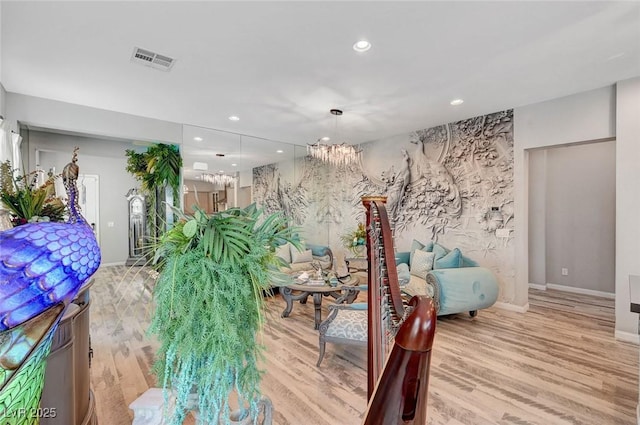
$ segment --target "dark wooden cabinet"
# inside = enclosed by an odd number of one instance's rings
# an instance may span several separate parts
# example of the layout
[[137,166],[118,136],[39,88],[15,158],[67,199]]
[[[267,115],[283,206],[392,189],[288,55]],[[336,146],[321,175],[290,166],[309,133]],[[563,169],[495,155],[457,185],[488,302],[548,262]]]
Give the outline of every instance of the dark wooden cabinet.
[[97,425],[94,396],[90,388],[90,363],[91,359],[90,334],[90,288],[93,279],[83,286],[78,295],[68,307],[54,336],[45,372],[45,382],[40,406],[43,412],[49,412],[48,417],[42,417],[39,425]]

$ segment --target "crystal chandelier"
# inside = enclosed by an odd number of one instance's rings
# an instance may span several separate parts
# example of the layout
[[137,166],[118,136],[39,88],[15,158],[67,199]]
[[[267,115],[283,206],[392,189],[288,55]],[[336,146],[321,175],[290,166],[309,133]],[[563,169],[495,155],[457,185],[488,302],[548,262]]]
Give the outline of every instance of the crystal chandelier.
[[202,173],[202,180],[216,185],[227,186],[232,184],[237,179],[233,176],[222,174],[216,174]]
[[[347,166],[359,162],[361,157],[361,150],[354,146],[345,143],[339,144],[322,144],[319,141],[313,144],[307,145],[307,153],[313,158],[327,163],[333,166]],[[330,113],[336,117],[336,135],[337,133],[337,117],[344,113],[340,110],[331,108]]]

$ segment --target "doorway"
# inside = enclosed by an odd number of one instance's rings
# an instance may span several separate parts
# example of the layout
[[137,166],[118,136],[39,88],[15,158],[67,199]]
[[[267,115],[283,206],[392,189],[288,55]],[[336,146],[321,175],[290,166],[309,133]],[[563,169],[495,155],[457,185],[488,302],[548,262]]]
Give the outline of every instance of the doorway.
[[536,289],[554,289],[615,299],[615,139],[589,143],[558,146],[529,150],[529,285]]

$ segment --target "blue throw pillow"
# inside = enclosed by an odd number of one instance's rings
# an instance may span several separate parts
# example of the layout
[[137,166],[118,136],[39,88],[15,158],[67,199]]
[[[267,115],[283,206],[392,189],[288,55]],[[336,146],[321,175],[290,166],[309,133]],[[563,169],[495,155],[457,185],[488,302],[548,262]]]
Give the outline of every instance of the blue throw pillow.
[[459,268],[462,263],[462,256],[461,251],[457,248],[455,248],[449,252],[445,255],[443,257],[437,258],[437,255],[434,263],[434,269],[453,268]]
[[433,246],[432,252],[434,252],[436,260],[441,258],[445,256],[449,251],[449,250],[442,246],[436,243]]

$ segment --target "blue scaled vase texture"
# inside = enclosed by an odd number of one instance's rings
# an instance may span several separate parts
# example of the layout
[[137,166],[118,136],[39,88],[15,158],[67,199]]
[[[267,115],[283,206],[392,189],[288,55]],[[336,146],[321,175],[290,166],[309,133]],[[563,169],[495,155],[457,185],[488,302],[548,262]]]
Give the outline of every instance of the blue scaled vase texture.
[[[44,372],[54,333],[67,305],[74,299],[83,284],[90,278],[100,265],[101,253],[93,231],[79,212],[76,181],[79,174],[76,151],[71,162],[64,168],[63,177],[69,200],[69,219],[66,223],[44,222],[28,223],[0,233],[0,424],[5,425],[39,424],[39,413],[45,411],[39,407],[44,381]],[[48,409],[49,414],[55,414],[55,410]]]

